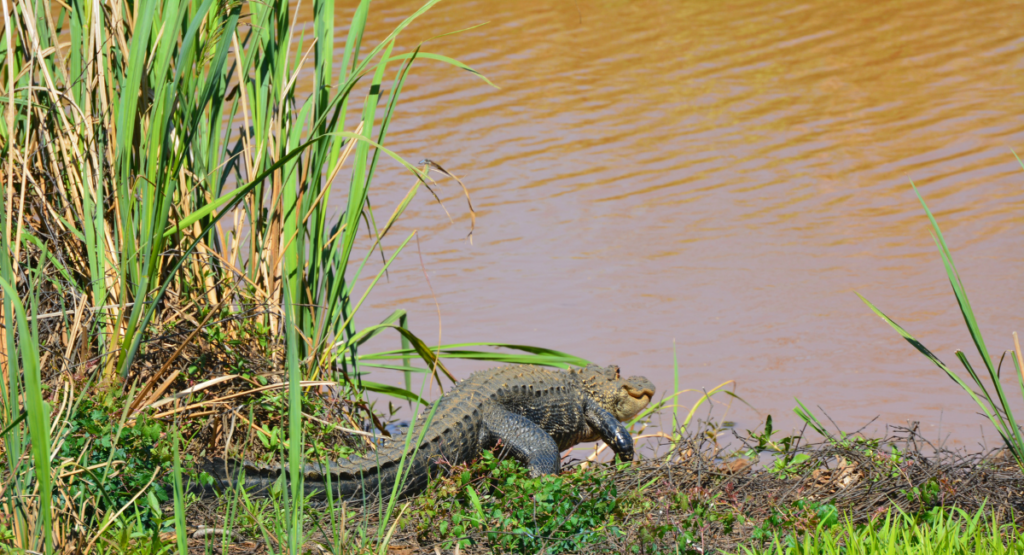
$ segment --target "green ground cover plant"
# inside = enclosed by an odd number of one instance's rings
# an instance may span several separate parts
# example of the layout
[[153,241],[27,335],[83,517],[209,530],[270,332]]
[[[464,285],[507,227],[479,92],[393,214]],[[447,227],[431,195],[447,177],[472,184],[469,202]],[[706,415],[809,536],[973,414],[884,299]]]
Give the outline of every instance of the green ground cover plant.
[[[629,505],[635,503],[635,499],[616,488],[614,481],[603,479],[600,473],[582,471],[559,476],[531,477],[525,468],[513,461],[500,461],[487,451],[480,462],[459,472],[459,480],[437,482],[421,497],[414,501],[410,512],[419,512],[421,518],[417,533],[423,541],[446,540],[444,547],[450,549],[456,544],[468,547],[467,531],[476,528],[484,533],[491,547],[499,551],[522,553],[539,552],[542,548],[549,553],[575,552],[605,541],[608,536],[621,536],[620,522]],[[440,520],[437,526],[429,525],[438,514],[451,513],[451,520]]]

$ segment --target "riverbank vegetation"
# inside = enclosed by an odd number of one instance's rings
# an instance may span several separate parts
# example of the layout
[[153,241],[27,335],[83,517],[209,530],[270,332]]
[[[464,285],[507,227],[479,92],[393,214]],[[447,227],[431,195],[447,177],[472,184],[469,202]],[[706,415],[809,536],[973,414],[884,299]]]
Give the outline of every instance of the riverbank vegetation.
[[[411,382],[413,373],[441,382],[453,379],[439,356],[568,364],[582,360],[553,351],[523,347],[496,354],[465,345],[429,348],[410,328],[400,308],[375,325],[356,327],[359,308],[415,233],[384,247],[395,222],[423,188],[435,187],[429,162],[417,168],[383,146],[405,80],[415,64],[438,62],[473,73],[462,63],[410,44],[397,47],[400,34],[438,1],[427,2],[372,47],[363,43],[370,2],[359,3],[347,24],[335,20],[334,1],[315,1],[313,36],[297,28],[289,2],[162,1],[120,3],[4,2],[1,150],[4,167],[0,214],[0,282],[3,286],[3,448],[6,459],[0,517],[17,546],[30,550],[92,549],[103,531],[122,522],[142,497],[161,494],[149,487],[172,466],[180,479],[179,448],[190,458],[189,446],[230,442],[235,431],[271,451],[285,446],[293,468],[304,455],[302,389],[330,395],[331,419],[307,416],[325,427],[323,437],[360,437],[359,421],[379,422],[364,393],[372,391],[421,404]],[[385,160],[409,171],[411,186],[398,204],[375,213],[369,200],[375,174]],[[404,372],[406,388],[385,386],[361,374],[369,370]],[[368,339],[390,332],[399,348],[385,353],[361,352]],[[335,48],[337,27],[348,28],[339,57]],[[300,92],[297,83],[308,74],[314,80],[310,93]],[[175,498],[180,520],[184,510],[179,486]],[[159,438],[139,459],[132,445],[152,445]],[[330,203],[346,206],[339,215],[328,212]],[[342,450],[354,442],[323,441]]]
[[[695,412],[727,384],[701,395],[687,414],[676,390],[631,425],[637,434],[654,411],[672,408],[671,426],[647,439],[661,441],[655,456],[630,466],[581,465],[558,477],[531,478],[515,465],[488,457],[432,483],[428,495],[379,507],[353,507],[302,499],[300,475],[265,499],[231,491],[216,499],[198,499],[188,485],[205,480],[195,463],[215,455],[288,463],[344,457],[384,442],[393,412],[367,395],[425,410],[425,384],[453,382],[444,361],[455,358],[559,366],[587,364],[582,358],[547,348],[489,343],[430,345],[415,332],[402,308],[368,326],[359,309],[416,233],[394,239],[395,225],[413,201],[435,203],[437,186],[454,187],[465,196],[471,233],[474,214],[468,189],[433,162],[411,163],[385,146],[407,76],[421,63],[440,63],[490,83],[465,64],[400,38],[437,0],[428,1],[373,45],[363,37],[373,20],[368,0],[351,7],[313,0],[313,29],[300,29],[288,2],[189,0],[82,2],[3,0],[4,24],[0,40],[0,285],[3,289],[0,394],[0,546],[5,552],[70,553],[268,552],[405,553],[426,549],[531,553],[589,551],[652,553],[800,549],[809,534],[822,534],[822,546],[892,540],[896,528],[926,539],[940,534],[951,552],[991,545],[997,537],[1017,553],[1020,541],[1008,530],[1019,507],[1020,470],[1007,468],[1007,460],[921,450],[914,435],[885,441],[832,434],[801,404],[801,415],[827,442],[809,448],[800,437],[776,438],[771,426],[743,437],[737,454],[723,449],[720,426],[695,423]],[[994,398],[968,364],[980,402],[1003,436],[1013,460],[1021,460],[1020,434],[979,332],[975,338],[993,382]],[[375,176],[385,163],[408,173],[410,186],[393,207],[372,204]],[[969,326],[974,317],[940,234],[943,256]],[[370,340],[391,335],[395,349],[371,352]],[[375,375],[399,372],[405,387],[388,386]]]
[[[320,504],[305,512],[303,526],[309,550],[336,553],[487,553],[682,553],[839,552],[846,541],[876,546],[866,553],[982,553],[1021,552],[1023,544],[1016,529],[1024,479],[1006,451],[983,456],[937,449],[910,429],[896,429],[891,437],[881,440],[852,436],[809,444],[804,437],[781,437],[767,429],[743,438],[741,450],[726,457],[714,434],[693,432],[677,440],[675,448],[631,465],[572,466],[559,475],[532,479],[521,466],[485,455],[481,461],[452,469],[447,477],[433,481],[425,493],[408,501],[388,518],[385,507]],[[193,551],[276,553],[284,549],[282,498],[249,498],[242,492],[232,492],[217,499],[196,500],[187,510],[189,545]],[[137,550],[149,549],[152,540],[139,529]],[[760,453],[763,463],[751,465]]]

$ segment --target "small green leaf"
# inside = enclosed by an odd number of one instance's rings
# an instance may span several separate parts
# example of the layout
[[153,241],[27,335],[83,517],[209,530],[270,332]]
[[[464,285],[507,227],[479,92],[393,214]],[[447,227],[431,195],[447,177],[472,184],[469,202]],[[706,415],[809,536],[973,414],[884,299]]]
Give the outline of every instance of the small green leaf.
[[472,486],[468,485],[466,487],[467,496],[468,495],[476,513],[478,521],[482,525],[485,519],[482,506],[479,498]]

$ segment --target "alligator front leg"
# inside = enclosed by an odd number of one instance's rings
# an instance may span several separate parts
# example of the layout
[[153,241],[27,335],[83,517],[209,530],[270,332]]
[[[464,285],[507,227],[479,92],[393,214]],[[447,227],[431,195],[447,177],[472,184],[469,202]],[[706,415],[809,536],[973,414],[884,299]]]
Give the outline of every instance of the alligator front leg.
[[560,452],[553,438],[539,426],[527,418],[498,406],[486,411],[483,417],[483,431],[484,439],[481,443],[484,448],[493,448],[500,440],[501,446],[500,454],[510,456],[525,465],[534,477],[546,474],[557,474],[560,470]]
[[602,440],[606,442],[616,454],[617,458],[624,461],[632,461],[634,457],[634,447],[633,440],[627,429],[615,416],[592,399],[587,399],[585,407],[585,419],[588,426],[597,433]]

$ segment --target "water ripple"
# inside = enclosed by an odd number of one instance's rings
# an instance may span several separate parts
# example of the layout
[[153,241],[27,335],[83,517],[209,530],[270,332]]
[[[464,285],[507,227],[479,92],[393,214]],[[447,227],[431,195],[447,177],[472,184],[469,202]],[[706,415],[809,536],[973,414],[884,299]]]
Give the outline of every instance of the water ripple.
[[[480,213],[473,247],[465,239],[467,219],[457,186],[443,184],[438,193],[457,220],[453,227],[426,196],[414,203],[395,234],[420,229],[424,258],[444,314],[444,335],[453,340],[493,340],[540,344],[643,369],[661,386],[668,386],[672,339],[676,340],[693,386],[714,386],[725,377],[739,379],[746,398],[773,415],[789,414],[792,396],[836,404],[836,420],[857,425],[880,413],[883,421],[938,420],[938,407],[945,407],[945,429],[969,441],[978,423],[961,395],[867,313],[851,291],[861,291],[924,335],[937,353],[968,345],[909,181],[913,178],[941,220],[986,328],[1008,333],[1024,310],[1024,286],[1018,278],[1024,247],[1024,172],[1013,157],[1024,141],[1024,13],[1019,2],[776,2],[686,3],[652,0],[547,3],[530,0],[498,3],[481,1],[441,4],[407,32],[399,49],[406,50],[439,33],[490,21],[487,26],[428,43],[429,49],[467,62],[503,88],[494,91],[468,74],[425,61],[411,76],[389,137],[390,146],[413,161],[429,156],[465,179]],[[384,315],[401,301],[421,326],[436,322],[435,308],[416,255],[395,264],[374,308]],[[374,206],[392,207],[409,187],[409,176],[394,166],[379,170]],[[416,2],[374,2],[373,12],[393,24],[417,6]],[[384,25],[368,33],[367,45],[384,37]]]

